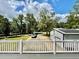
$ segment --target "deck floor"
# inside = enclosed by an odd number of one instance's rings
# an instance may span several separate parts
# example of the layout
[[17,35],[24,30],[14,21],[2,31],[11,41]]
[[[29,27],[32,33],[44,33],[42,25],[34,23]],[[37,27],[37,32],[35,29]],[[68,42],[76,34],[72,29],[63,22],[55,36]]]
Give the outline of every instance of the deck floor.
[[0,54],[0,59],[79,59],[79,54],[55,54],[57,55],[51,54],[21,54],[23,55],[17,54]]

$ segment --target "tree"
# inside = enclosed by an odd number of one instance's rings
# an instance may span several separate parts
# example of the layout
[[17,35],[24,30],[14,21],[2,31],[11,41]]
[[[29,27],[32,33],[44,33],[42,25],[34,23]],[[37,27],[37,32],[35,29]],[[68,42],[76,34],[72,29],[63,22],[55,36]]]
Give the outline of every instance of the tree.
[[28,33],[34,33],[32,32],[36,31],[37,27],[35,26],[37,26],[37,22],[33,14],[27,13],[25,19],[26,22],[28,26],[29,31],[28,29]]
[[22,33],[25,34],[26,34],[26,24],[24,22],[22,25]]
[[8,36],[10,32],[10,23],[8,19],[7,18],[3,18],[5,17],[0,15],[0,32],[1,34],[5,34],[5,36]]
[[4,24],[4,20],[3,22],[4,16],[0,15],[0,34],[4,33],[3,32],[4,25],[3,27]]
[[20,25],[20,34],[24,33],[23,32],[22,30],[23,26],[22,28],[23,20],[24,16],[23,15],[19,15],[18,18],[18,22],[19,20],[18,24]]
[[[12,27],[13,25],[12,30],[15,29],[16,29],[16,32],[20,31],[18,32],[21,34],[23,34],[23,29],[24,21],[23,23],[24,19],[24,17],[21,13],[20,16],[19,14],[17,18],[13,18]],[[16,25],[16,26],[15,27],[15,25]],[[14,32],[15,32],[15,31],[14,30]]]
[[48,15],[45,11],[44,13],[44,10],[40,12],[40,20],[38,24],[38,30],[40,31],[47,32],[47,34],[50,33],[51,29],[52,31],[54,27],[55,28],[57,25],[57,21],[54,19],[53,18],[54,14],[50,15],[52,14]]
[[10,24],[8,19],[6,18],[4,18],[4,29],[3,29],[5,36],[9,36],[10,34]]
[[57,26],[59,28],[65,28],[65,23],[63,22],[59,22]]
[[70,14],[70,15],[66,17],[68,18],[66,24],[65,23],[65,28],[70,28],[68,29],[75,28],[79,28],[79,17],[77,16],[74,15],[76,14]]
[[13,18],[13,21],[10,22],[11,26],[10,24],[10,29],[12,33],[20,33],[20,27],[18,23],[16,18]]

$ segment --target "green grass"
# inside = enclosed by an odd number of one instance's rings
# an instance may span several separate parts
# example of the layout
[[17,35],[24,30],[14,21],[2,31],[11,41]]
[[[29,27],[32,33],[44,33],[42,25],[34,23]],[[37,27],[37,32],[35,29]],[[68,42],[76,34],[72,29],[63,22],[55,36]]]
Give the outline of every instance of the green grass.
[[4,37],[0,38],[0,40],[5,40],[3,39],[8,40],[27,40],[31,37],[27,35],[20,35],[18,36],[14,36]]

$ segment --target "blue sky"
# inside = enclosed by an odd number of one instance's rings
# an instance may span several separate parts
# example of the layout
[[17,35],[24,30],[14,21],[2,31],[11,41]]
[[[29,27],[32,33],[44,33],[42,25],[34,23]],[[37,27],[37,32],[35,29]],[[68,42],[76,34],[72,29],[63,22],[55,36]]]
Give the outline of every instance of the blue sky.
[[[71,11],[76,0],[17,0],[19,1],[13,0],[0,0],[0,14],[5,16],[11,18],[15,16],[20,13],[25,13],[29,12],[34,13],[36,16],[39,12],[42,8],[46,8],[48,11],[53,12],[53,11],[57,13],[58,14],[66,14],[70,12]],[[35,13],[38,13],[36,14]]]
[[[74,4],[76,0],[33,0],[33,2],[37,1],[38,2],[41,4],[42,3],[46,3],[50,4],[55,12],[60,14],[64,14],[70,12],[73,7]],[[23,6],[17,6],[19,7],[15,10],[17,11],[21,10],[25,7]],[[19,1],[24,1],[25,2],[27,0],[21,0]],[[29,0],[29,1],[30,1],[31,0]]]
[[54,5],[53,6],[55,12],[58,13],[63,14],[68,13],[72,10],[74,3],[75,5],[76,0],[57,0],[56,2],[56,0],[50,4]]

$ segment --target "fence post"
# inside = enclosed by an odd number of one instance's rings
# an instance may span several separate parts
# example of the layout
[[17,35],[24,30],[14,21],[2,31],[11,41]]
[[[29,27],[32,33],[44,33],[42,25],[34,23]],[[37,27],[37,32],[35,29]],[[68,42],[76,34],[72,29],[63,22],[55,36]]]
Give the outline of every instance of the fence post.
[[21,38],[20,43],[20,54],[22,54],[23,50],[23,42]]
[[55,29],[54,31],[54,38],[53,42],[54,42],[53,46],[54,56],[56,53],[56,42],[55,33]]
[[54,48],[54,56],[56,53],[56,41],[54,41],[53,50]]

